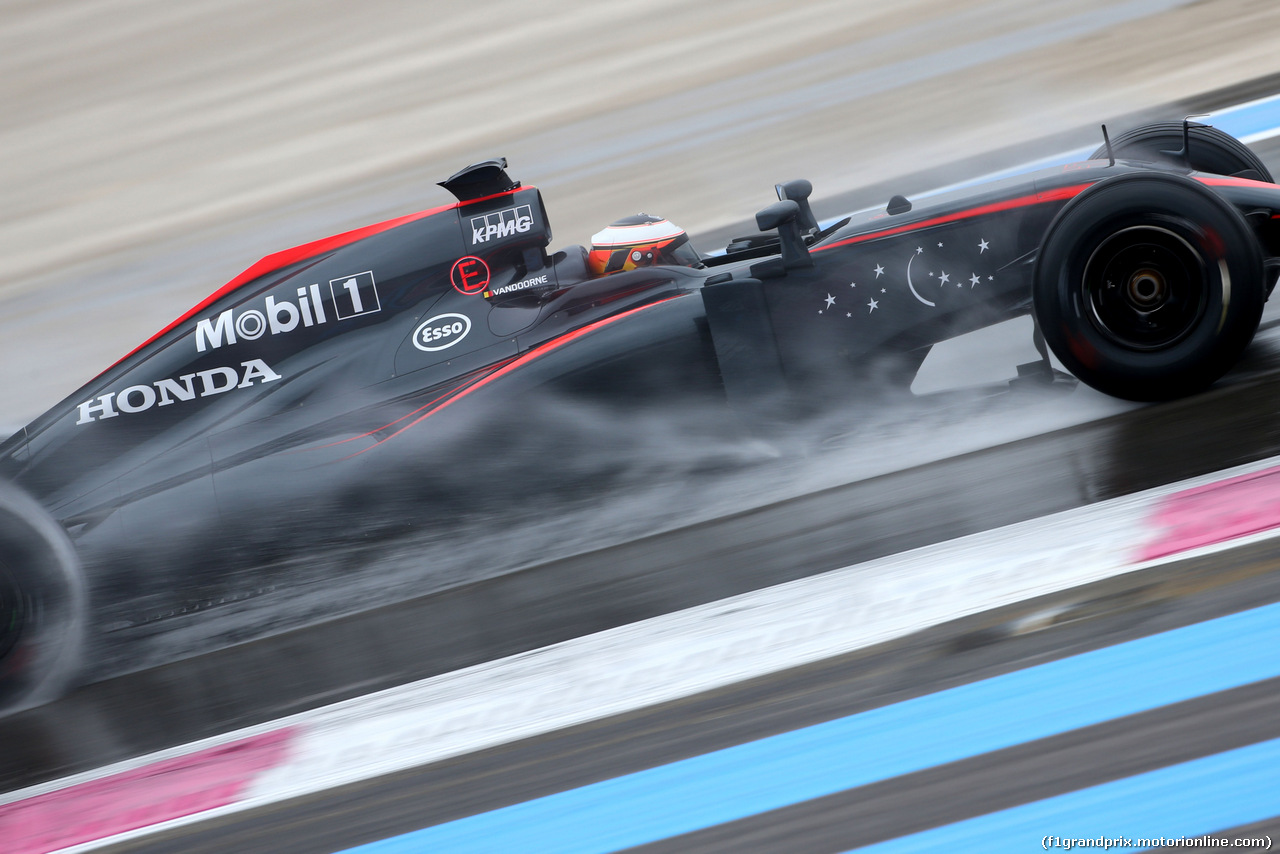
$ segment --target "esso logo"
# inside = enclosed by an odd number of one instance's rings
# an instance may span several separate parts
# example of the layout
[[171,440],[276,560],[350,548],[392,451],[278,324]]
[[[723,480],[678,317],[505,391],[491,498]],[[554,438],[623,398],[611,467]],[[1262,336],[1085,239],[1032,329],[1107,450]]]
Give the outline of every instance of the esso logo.
[[449,313],[433,317],[425,321],[417,327],[413,335],[413,344],[417,349],[428,352],[439,351],[455,345],[465,338],[471,328],[471,321],[465,314]]

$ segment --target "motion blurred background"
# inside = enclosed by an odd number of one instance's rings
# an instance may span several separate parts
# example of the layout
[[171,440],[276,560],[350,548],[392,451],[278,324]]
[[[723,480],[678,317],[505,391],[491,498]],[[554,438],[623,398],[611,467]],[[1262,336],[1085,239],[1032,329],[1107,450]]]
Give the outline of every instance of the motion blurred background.
[[796,4],[777,0],[525,3],[501,0],[470,6],[440,2],[249,0],[7,0],[0,4],[0,187],[0,250],[6,274],[0,279],[0,432],[18,428],[265,253],[449,200],[435,183],[471,161],[506,155],[514,177],[543,188],[558,244],[585,243],[604,223],[639,210],[661,213],[698,235],[747,219],[771,199],[774,182],[804,176],[815,184],[815,200],[873,182],[1059,134],[1083,145],[1095,140],[1096,123],[1280,70],[1280,6],[1270,0],[845,0]]

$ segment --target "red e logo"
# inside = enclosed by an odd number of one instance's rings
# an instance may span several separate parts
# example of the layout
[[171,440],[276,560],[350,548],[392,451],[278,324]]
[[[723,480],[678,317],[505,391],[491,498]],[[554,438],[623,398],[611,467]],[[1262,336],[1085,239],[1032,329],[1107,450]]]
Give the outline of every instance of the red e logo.
[[490,270],[485,261],[475,256],[467,256],[456,261],[451,270],[451,281],[454,288],[462,294],[475,294],[485,289],[490,284]]

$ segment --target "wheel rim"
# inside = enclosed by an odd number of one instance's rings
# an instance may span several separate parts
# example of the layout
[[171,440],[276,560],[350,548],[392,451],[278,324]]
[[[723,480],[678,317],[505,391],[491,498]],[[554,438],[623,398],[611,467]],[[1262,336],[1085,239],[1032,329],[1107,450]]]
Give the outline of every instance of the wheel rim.
[[4,567],[0,564],[0,661],[3,661],[16,646],[21,635],[26,621],[26,605],[17,584]]
[[1134,350],[1153,350],[1167,347],[1186,337],[1194,329],[1206,310],[1207,296],[1205,265],[1201,256],[1186,240],[1168,229],[1156,226],[1137,226],[1121,230],[1109,236],[1094,250],[1085,267],[1083,281],[1086,310],[1095,328],[1112,342]]

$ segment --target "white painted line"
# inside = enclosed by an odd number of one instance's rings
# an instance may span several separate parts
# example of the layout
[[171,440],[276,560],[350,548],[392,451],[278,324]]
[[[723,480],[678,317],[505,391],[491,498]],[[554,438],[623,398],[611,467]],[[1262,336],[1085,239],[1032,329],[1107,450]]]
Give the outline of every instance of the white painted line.
[[[198,821],[279,802],[666,702],[898,639],[951,620],[1194,555],[1209,554],[1247,542],[1280,536],[1280,457],[799,580],[454,672],[0,797],[0,803],[9,804],[288,727],[294,732],[289,758],[257,776],[233,803],[102,840],[115,843]],[[1156,540],[1168,541],[1171,533],[1154,521],[1170,495],[1215,484],[1256,496],[1259,482],[1278,496],[1261,525],[1271,525],[1230,540],[1141,562],[1136,558]],[[93,842],[67,850],[86,851],[101,843]],[[1214,507],[1223,507],[1223,494],[1213,494]],[[1267,472],[1253,480],[1241,476]]]

